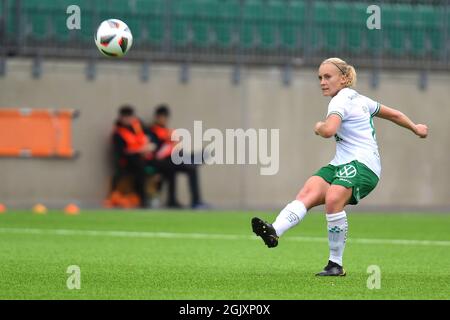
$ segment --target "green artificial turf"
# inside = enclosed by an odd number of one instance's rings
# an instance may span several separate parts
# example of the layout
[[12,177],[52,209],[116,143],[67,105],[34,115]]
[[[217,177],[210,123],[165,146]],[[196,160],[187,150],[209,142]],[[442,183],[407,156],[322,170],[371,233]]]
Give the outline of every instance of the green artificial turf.
[[[315,299],[450,299],[450,215],[440,214],[349,214],[349,239],[345,250],[344,265],[348,276],[337,278],[318,278],[313,275],[323,268],[328,258],[328,248],[325,217],[318,213],[311,213],[294,229],[287,232],[281,239],[278,248],[269,249],[251,232],[250,219],[256,215],[273,222],[276,213],[164,211],[83,211],[77,216],[68,216],[56,211],[43,215],[35,215],[25,211],[9,211],[0,215],[0,299]],[[65,272],[70,265],[79,265],[81,273],[81,289],[68,290],[66,282],[71,275]],[[381,271],[381,289],[371,289],[367,287],[369,275],[367,267],[377,265]]]

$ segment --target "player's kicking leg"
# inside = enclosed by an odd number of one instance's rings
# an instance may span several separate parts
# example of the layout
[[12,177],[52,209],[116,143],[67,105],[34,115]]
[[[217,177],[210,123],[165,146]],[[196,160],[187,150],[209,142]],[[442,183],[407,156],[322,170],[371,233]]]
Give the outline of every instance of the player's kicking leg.
[[303,187],[300,191],[295,200],[288,204],[280,213],[273,224],[264,221],[256,217],[252,219],[252,229],[255,234],[263,239],[264,243],[270,248],[277,247],[279,237],[289,229],[298,224],[304,217],[309,209],[311,208],[325,203],[325,196],[330,185],[322,178],[318,176],[313,176],[308,179]]

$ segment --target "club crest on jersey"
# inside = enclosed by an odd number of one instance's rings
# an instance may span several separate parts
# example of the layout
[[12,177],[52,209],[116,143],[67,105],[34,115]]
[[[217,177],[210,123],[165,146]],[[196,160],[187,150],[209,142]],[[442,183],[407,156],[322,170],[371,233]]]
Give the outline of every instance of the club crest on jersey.
[[345,165],[345,166],[338,170],[336,174],[337,177],[340,178],[351,178],[355,177],[357,172],[356,168],[352,165]]

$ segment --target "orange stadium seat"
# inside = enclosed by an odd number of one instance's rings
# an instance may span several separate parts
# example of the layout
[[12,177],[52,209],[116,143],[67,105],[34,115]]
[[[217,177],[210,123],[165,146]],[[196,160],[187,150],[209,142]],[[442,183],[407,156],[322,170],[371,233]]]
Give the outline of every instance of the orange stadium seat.
[[72,119],[77,115],[77,111],[70,109],[39,109],[17,108],[2,108],[0,111],[0,157],[54,157],[71,158],[76,155],[72,147],[72,137],[71,133],[72,123]]

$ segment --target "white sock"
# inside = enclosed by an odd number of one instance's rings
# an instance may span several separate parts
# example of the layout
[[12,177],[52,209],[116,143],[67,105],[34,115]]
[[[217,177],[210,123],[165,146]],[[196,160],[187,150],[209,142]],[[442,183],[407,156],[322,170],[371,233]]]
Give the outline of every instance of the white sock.
[[334,262],[342,266],[343,254],[347,237],[348,226],[346,212],[342,210],[341,212],[332,214],[327,214],[326,216],[328,224],[328,235],[329,241],[330,255],[329,260]]
[[303,203],[299,200],[295,200],[290,203],[280,212],[275,221],[272,225],[276,232],[278,237],[282,235],[284,232],[298,224],[302,220],[306,214],[307,210]]

